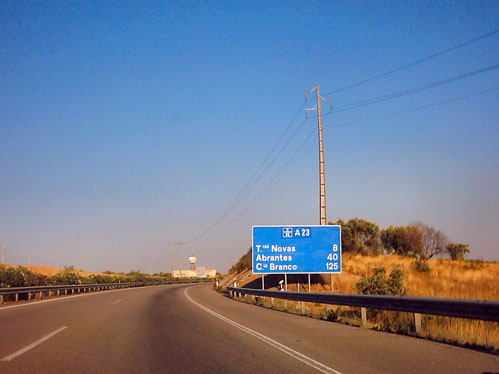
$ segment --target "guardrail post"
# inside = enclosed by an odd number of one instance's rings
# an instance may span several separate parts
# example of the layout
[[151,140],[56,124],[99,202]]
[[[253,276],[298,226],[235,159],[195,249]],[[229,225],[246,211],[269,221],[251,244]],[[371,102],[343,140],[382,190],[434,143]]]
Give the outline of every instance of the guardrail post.
[[4,296],[2,295],[0,295],[0,305],[3,304]]
[[48,292],[48,297],[49,299],[52,295],[52,291],[50,289]]
[[414,313],[415,329],[417,334],[420,334],[422,332],[421,319],[421,314],[419,313]]
[[43,291],[40,291],[39,294],[39,299],[41,300],[43,296]]
[[57,296],[60,296],[60,291],[58,288],[57,292]]
[[362,327],[367,327],[367,313],[366,308],[362,307],[361,308],[361,315],[362,323]]
[[271,305],[273,309],[275,306],[274,297],[271,297]]
[[15,302],[18,302],[18,293],[16,293],[15,296]]

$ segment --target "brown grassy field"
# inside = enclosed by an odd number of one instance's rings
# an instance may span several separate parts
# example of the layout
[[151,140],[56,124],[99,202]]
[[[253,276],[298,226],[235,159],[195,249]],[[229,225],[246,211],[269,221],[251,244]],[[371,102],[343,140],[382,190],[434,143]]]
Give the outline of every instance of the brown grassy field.
[[[58,273],[64,270],[59,268],[48,266],[26,265],[21,265],[24,267],[28,269],[33,272],[44,275],[49,277]],[[89,272],[81,270],[76,270],[76,272],[82,276],[89,277],[87,276],[94,275],[98,275],[103,273],[93,272]],[[12,267],[16,267],[18,266],[12,265],[7,265],[6,266]]]
[[[498,300],[499,272],[499,263],[476,261],[454,261],[439,259],[428,260],[430,271],[424,272],[416,271],[413,264],[415,259],[393,255],[379,256],[364,256],[345,253],[342,260],[343,272],[333,276],[334,292],[349,294],[356,293],[355,285],[362,276],[371,276],[375,267],[384,266],[389,274],[394,266],[403,267],[405,274],[405,284],[408,296],[415,296],[466,299]],[[422,331],[421,336],[437,340],[482,348],[497,354],[499,350],[499,323],[424,315],[422,319]],[[387,312],[371,313],[369,317],[369,327],[381,330],[415,335],[413,315],[409,313]],[[332,318],[324,305],[314,304],[304,305],[289,301],[285,303],[281,300],[275,300],[274,307],[296,313],[303,313],[320,318]],[[358,310],[346,307],[333,307],[333,318],[344,323],[360,325],[360,321],[356,316]],[[325,275],[322,284],[313,284],[311,288],[312,292],[331,292],[330,276]],[[288,284],[288,290],[297,291],[297,284]],[[245,282],[253,280],[259,276],[246,276]],[[309,287],[304,283],[299,286],[303,290]]]

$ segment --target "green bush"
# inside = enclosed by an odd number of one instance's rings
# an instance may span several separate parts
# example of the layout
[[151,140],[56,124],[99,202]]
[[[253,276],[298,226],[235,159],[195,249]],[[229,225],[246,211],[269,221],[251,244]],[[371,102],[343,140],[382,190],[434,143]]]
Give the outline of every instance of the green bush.
[[55,285],[70,285],[79,284],[81,279],[83,281],[83,277],[80,277],[73,266],[65,266],[63,270],[56,274],[50,277],[49,280],[50,284]]
[[43,286],[48,284],[48,280],[46,276],[33,272],[26,268],[21,266],[15,267],[9,267],[0,265],[0,288],[11,287]]
[[479,270],[489,265],[484,261],[480,259],[478,260],[467,260],[464,266],[465,269],[470,270]]
[[429,265],[428,261],[420,260],[419,259],[411,263],[411,268],[412,266],[413,271],[418,272],[424,273],[428,273],[431,271],[431,267]]
[[407,289],[403,286],[405,274],[402,268],[395,266],[388,277],[386,275],[386,269],[382,266],[374,269],[373,275],[370,277],[362,277],[356,284],[356,289],[358,293],[369,295],[406,295]]

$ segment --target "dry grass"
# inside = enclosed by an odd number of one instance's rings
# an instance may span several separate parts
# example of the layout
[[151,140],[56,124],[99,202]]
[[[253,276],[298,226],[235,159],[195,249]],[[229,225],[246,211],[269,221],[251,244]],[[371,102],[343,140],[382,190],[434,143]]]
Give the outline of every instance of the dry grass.
[[499,272],[499,263],[485,262],[455,261],[437,259],[428,261],[431,271],[425,273],[414,271],[412,264],[414,259],[394,255],[382,256],[364,256],[343,254],[343,265],[344,273],[338,276],[340,292],[346,292],[340,288],[350,289],[353,293],[356,280],[362,276],[371,275],[374,268],[382,265],[389,271],[395,265],[402,266],[406,274],[406,284],[409,296],[417,296],[452,298],[498,300]]
[[[371,276],[375,267],[384,266],[389,273],[394,266],[402,267],[406,273],[405,284],[408,290],[407,295],[412,296],[467,299],[498,300],[499,270],[499,263],[475,261],[454,261],[438,259],[428,261],[430,272],[419,272],[414,269],[414,259],[394,255],[380,256],[367,256],[343,254],[343,273],[333,276],[334,292],[349,294],[356,293],[355,285],[362,276]],[[436,340],[464,345],[479,347],[495,353],[499,353],[499,323],[425,315],[422,319],[422,331],[421,336]],[[272,306],[269,300],[258,299],[260,304],[293,313],[308,315],[317,318],[331,319],[354,325],[360,325],[358,308],[334,307],[332,312],[328,311],[325,305],[276,300]],[[413,315],[408,313],[385,311],[371,311],[369,318],[369,327],[376,329],[407,334],[415,334]],[[330,276],[326,275],[322,284],[312,284],[311,292],[331,292]],[[288,291],[297,291],[297,284],[288,284]],[[308,290],[308,284],[300,284],[300,290]]]

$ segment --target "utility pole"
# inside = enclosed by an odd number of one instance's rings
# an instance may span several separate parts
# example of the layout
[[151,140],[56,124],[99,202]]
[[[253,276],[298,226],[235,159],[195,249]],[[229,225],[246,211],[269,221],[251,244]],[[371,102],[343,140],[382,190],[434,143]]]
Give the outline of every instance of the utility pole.
[[[311,93],[315,92],[317,97],[317,104],[312,108],[306,110],[306,116],[310,110],[317,110],[318,124],[319,152],[319,166],[320,198],[319,202],[320,206],[320,225],[327,225],[326,208],[325,174],[324,160],[323,139],[322,119],[321,108],[321,101],[329,102],[332,111],[333,105],[331,100],[324,99],[320,95],[320,89],[318,83],[315,88],[311,90],[305,92],[305,98],[307,98],[307,93]],[[331,279],[331,290],[333,293],[333,275],[334,274],[330,273]],[[310,291],[310,273],[309,275],[309,293]]]
[[306,109],[306,113],[308,116],[308,111],[316,110],[318,115],[318,127],[319,149],[319,182],[320,190],[319,188],[320,196],[319,202],[320,210],[320,225],[327,225],[326,208],[326,200],[325,177],[324,155],[323,142],[322,117],[321,110],[321,101],[329,102],[332,110],[333,105],[331,101],[323,98],[320,95],[320,89],[318,83],[314,89],[305,92],[305,97],[307,97],[307,93],[311,93],[315,92],[317,96],[317,104],[312,108]]
[[5,253],[4,252],[4,246],[0,246],[1,250],[1,264],[4,265],[5,261],[4,262],[4,257]]
[[172,277],[174,273],[174,264],[175,252],[175,248],[177,249],[179,257],[179,275],[181,278],[182,274],[182,257],[181,252],[183,243],[179,242],[171,242],[170,245],[171,249],[172,269]]
[[182,243],[178,243],[179,259],[179,265],[180,277],[182,277],[182,256],[181,258]]
[[323,140],[322,120],[321,115],[321,101],[319,83],[316,87],[317,97],[317,102],[318,124],[319,150],[320,182],[320,225],[326,225],[326,202],[325,179],[324,161]]
[[170,243],[171,253],[171,264],[172,270],[171,272],[173,278],[174,275],[174,243]]

